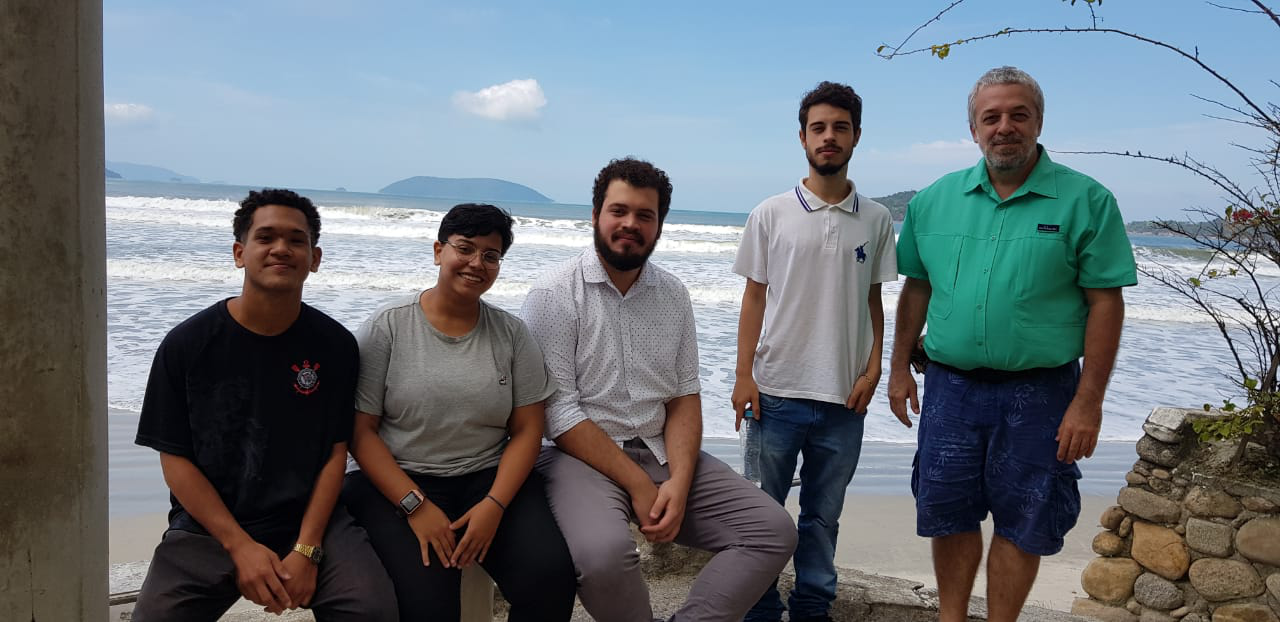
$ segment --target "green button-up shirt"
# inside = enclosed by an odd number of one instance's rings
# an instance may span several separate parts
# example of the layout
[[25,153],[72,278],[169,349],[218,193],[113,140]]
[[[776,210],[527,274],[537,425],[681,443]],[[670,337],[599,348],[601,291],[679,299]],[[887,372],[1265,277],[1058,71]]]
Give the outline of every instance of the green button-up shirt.
[[898,241],[897,254],[899,273],[930,282],[932,292],[927,313],[926,351],[931,358],[961,369],[986,368],[1013,370],[1059,366],[1082,356],[1088,308],[1083,289],[1136,285],[1136,265],[1120,212],[1112,194],[1094,179],[1052,161],[1040,146],[1039,159],[1025,183],[1007,199],[1001,200],[992,185],[983,159],[974,167],[946,175],[911,199]]

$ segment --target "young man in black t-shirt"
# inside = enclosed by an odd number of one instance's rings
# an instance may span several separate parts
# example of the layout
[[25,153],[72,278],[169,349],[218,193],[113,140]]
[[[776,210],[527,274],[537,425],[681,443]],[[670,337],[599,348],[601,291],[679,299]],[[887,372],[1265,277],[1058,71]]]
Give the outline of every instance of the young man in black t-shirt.
[[158,348],[148,382],[135,443],[161,451],[162,471],[171,491],[170,525],[152,560],[132,620],[215,620],[242,596],[275,613],[298,607],[313,607],[319,620],[396,620],[395,593],[364,532],[337,503],[354,415],[353,391],[358,369],[358,350],[353,336],[335,320],[300,302],[304,281],[320,264],[318,212],[309,200],[290,191],[269,189],[250,193],[235,214],[233,255],[245,275],[241,295],[214,304],[175,327]]

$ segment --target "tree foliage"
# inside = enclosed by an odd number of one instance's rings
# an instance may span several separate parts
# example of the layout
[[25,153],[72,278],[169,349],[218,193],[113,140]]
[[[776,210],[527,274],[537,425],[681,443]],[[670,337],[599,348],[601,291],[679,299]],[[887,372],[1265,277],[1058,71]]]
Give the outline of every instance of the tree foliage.
[[[1280,301],[1274,279],[1269,280],[1265,274],[1280,271],[1280,106],[1247,91],[1200,57],[1198,46],[1189,50],[1131,29],[1102,27],[1100,15],[1102,0],[1080,0],[1082,22],[1079,26],[1045,27],[1007,27],[950,41],[910,47],[914,38],[967,0],[955,0],[914,30],[897,46],[881,45],[875,53],[885,59],[926,53],[938,59],[946,59],[956,47],[1009,36],[1030,35],[1112,36],[1161,49],[1214,78],[1222,86],[1224,98],[1196,97],[1226,116],[1208,115],[1251,127],[1257,140],[1249,145],[1234,145],[1248,152],[1252,174],[1233,175],[1190,154],[1154,155],[1140,151],[1084,151],[1066,152],[1159,161],[1198,176],[1221,191],[1224,205],[1216,209],[1187,207],[1193,221],[1155,221],[1155,227],[1189,240],[1209,254],[1198,273],[1190,276],[1170,265],[1157,261],[1139,267],[1140,273],[1177,294],[1183,301],[1211,317],[1234,366],[1230,379],[1243,394],[1245,406],[1238,406],[1229,398],[1218,408],[1224,416],[1196,421],[1194,425],[1202,440],[1239,439],[1236,463],[1245,455],[1249,442],[1260,442],[1275,457],[1280,457],[1280,397],[1277,371],[1280,366]],[[1241,7],[1208,3],[1225,11],[1243,12],[1271,22],[1280,30],[1279,12],[1260,0],[1250,0]],[[1270,85],[1280,89],[1280,83],[1270,79]],[[1060,0],[1076,6],[1078,0]]]

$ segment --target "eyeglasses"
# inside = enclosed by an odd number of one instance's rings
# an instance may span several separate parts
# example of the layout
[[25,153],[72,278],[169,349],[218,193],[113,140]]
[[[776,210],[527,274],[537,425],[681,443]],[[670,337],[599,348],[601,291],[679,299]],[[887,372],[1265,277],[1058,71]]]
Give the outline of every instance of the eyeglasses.
[[[444,243],[454,248],[458,255],[469,262],[480,250],[475,246],[465,242],[455,242],[446,240]],[[494,250],[490,250],[480,253],[480,257],[485,264],[495,267],[499,266],[504,257],[502,253]]]

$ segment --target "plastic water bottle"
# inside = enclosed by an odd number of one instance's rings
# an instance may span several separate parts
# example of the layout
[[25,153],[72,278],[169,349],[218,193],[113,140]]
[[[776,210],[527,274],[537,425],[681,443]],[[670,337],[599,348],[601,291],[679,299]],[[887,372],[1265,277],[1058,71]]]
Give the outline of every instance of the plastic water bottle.
[[745,412],[740,428],[740,439],[743,464],[743,476],[749,481],[758,484],[760,480],[759,462],[761,451],[761,443],[760,424],[752,410],[748,408]]

